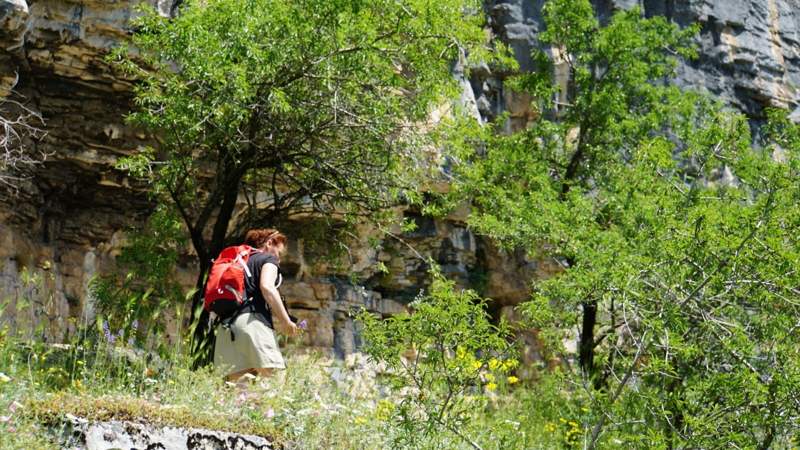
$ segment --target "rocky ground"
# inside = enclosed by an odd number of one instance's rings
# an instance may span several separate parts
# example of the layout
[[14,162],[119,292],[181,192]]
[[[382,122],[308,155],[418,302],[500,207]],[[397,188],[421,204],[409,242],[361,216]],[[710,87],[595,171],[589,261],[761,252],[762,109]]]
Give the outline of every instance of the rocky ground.
[[70,415],[62,430],[64,448],[72,450],[110,450],[114,449],[171,450],[268,450],[276,448],[273,443],[262,437],[249,435],[245,435],[193,428],[159,427],[135,422],[125,421],[92,422]]

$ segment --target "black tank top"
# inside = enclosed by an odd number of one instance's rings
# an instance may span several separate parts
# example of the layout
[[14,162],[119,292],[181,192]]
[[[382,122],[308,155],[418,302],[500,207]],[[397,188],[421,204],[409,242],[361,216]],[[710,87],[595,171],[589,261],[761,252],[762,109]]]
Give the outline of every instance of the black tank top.
[[259,287],[261,274],[264,264],[271,263],[278,267],[278,276],[276,280],[276,288],[282,283],[282,276],[278,260],[275,256],[269,253],[259,252],[253,254],[249,257],[247,265],[251,273],[250,277],[245,276],[245,293],[248,298],[252,299],[256,312],[262,314],[271,328],[274,328],[270,309]]

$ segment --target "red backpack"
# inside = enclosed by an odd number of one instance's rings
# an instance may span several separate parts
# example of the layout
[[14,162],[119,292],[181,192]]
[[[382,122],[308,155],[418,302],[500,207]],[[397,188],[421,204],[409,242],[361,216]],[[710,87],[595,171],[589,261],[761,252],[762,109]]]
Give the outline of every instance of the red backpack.
[[204,300],[204,309],[209,312],[213,312],[223,318],[235,313],[240,309],[247,300],[245,290],[245,275],[249,279],[252,275],[247,265],[250,256],[261,251],[247,245],[226,247],[213,262],[206,285]]

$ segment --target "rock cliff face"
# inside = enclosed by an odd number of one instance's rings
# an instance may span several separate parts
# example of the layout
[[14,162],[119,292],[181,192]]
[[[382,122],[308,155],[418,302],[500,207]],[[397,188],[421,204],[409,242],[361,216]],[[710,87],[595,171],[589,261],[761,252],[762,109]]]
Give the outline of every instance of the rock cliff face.
[[[605,20],[616,10],[639,6],[646,16],[662,15],[683,26],[695,23],[702,25],[699,39],[700,57],[695,61],[682,64],[679,68],[676,84],[695,89],[705,89],[758,121],[765,106],[796,108],[800,102],[800,6],[799,0],[592,0],[600,20]],[[541,10],[545,0],[487,0],[486,8],[494,33],[512,47],[523,69],[531,68],[530,50],[537,45],[537,34],[544,27]],[[475,78],[473,82],[479,110],[484,116],[492,116],[507,109],[516,120],[524,119],[528,103],[502,90],[495,79]]]
[[[116,159],[147,143],[145,134],[124,124],[123,116],[131,106],[130,81],[116,77],[102,59],[107,50],[128,36],[137,0],[0,0],[0,99],[12,95],[43,114],[48,136],[34,144],[37,150],[50,155],[16,195],[4,195],[0,213],[0,304],[5,304],[0,323],[12,316],[23,331],[33,323],[43,323],[46,338],[56,340],[94,314],[87,288],[90,277],[112,267],[127,229],[144,219],[152,207],[143,187],[112,167]],[[680,24],[702,23],[700,59],[680,66],[678,84],[704,88],[749,114],[757,122],[765,105],[797,107],[800,81],[800,0],[729,0],[716,2],[695,0],[608,0],[595,2],[600,18],[608,17],[614,9],[640,5],[646,15],[664,14]],[[425,266],[404,244],[387,240],[379,250],[364,247],[354,251],[355,268],[365,282],[361,286],[351,284],[345,274],[312,264],[301,240],[292,240],[288,262],[290,276],[282,289],[297,317],[308,318],[311,328],[303,343],[342,356],[358,346],[358,331],[348,312],[357,305],[382,314],[398,312],[421,289]],[[418,230],[402,237],[424,255],[436,258],[449,274],[463,283],[481,287],[484,294],[496,299],[497,313],[527,297],[526,281],[555,270],[546,263],[527,261],[524,255],[504,253],[467,230],[458,214],[445,221],[434,221],[406,211],[419,224]],[[486,7],[494,34],[512,45],[523,68],[530,67],[529,53],[542,26],[541,0],[487,0]],[[507,109],[511,114],[512,125],[523,126],[529,113],[526,99],[503,90],[502,80],[477,70],[466,87],[465,98],[473,99],[480,114],[488,119]],[[147,0],[166,15],[173,9],[171,0]],[[379,260],[391,271],[383,276],[374,270]],[[22,298],[33,300],[33,305],[23,305]],[[16,82],[15,94],[8,93]]]

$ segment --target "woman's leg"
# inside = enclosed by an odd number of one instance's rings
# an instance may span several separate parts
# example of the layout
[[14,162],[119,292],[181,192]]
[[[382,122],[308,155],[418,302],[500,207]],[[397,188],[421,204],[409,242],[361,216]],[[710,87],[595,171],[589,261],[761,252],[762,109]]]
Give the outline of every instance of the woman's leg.
[[250,368],[231,373],[225,376],[225,381],[233,382],[237,382],[240,378],[248,374],[258,377],[269,377],[273,375],[276,369],[274,368]]
[[258,375],[257,369],[250,368],[231,373],[225,376],[223,380],[230,382],[236,382],[242,377],[248,374],[255,376]]
[[272,368],[256,368],[258,369],[253,369],[257,372],[255,374],[260,377],[262,377],[266,378],[272,376],[275,372],[276,369]]

